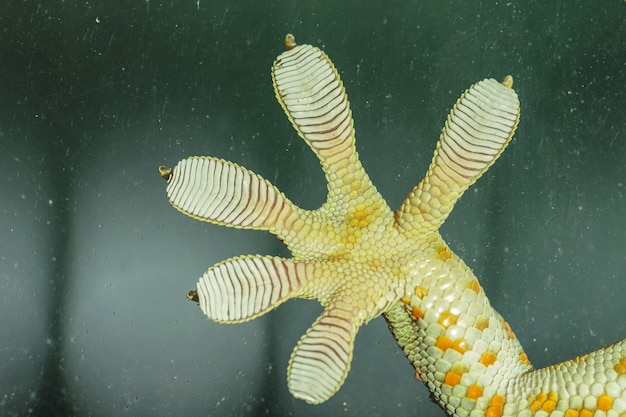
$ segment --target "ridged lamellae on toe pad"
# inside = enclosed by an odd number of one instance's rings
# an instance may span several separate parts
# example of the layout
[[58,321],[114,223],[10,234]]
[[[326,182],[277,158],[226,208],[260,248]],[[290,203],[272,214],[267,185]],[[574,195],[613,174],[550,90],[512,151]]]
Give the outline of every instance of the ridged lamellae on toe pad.
[[473,272],[448,248],[438,231],[462,193],[493,164],[511,140],[519,120],[519,103],[509,75],[501,83],[492,79],[481,80],[463,93],[448,116],[427,174],[393,213],[366,175],[356,152],[353,122],[346,91],[329,57],[317,47],[296,44],[291,34],[285,40],[286,49],[275,61],[272,70],[275,95],[298,134],[319,158],[328,186],[327,200],[316,211],[299,208],[265,178],[236,164],[214,157],[193,157],[180,161],[174,168],[160,167],[159,172],[167,181],[167,198],[178,210],[198,220],[235,227],[269,231],[283,241],[293,255],[290,259],[268,256],[240,256],[219,263],[204,273],[189,296],[210,319],[228,324],[253,319],[291,298],[317,299],[325,309],[296,345],[288,367],[288,387],[294,396],[315,404],[327,400],[341,387],[349,371],[356,334],[361,325],[383,313],[394,336],[435,399],[448,414],[461,417],[549,415],[571,417],[626,417],[626,341],[546,369],[534,370],[510,327],[492,307]]

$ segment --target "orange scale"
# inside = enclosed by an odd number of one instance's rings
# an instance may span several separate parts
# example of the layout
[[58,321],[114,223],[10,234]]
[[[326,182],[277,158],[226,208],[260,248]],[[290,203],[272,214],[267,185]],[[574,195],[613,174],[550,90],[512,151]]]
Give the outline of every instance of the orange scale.
[[491,405],[496,406],[502,407],[504,403],[504,397],[500,395],[496,394],[492,399],[491,401]]
[[451,371],[450,371],[445,374],[444,381],[444,383],[452,387],[459,384],[461,380],[461,375],[455,372]]
[[543,403],[541,400],[535,400],[530,404],[529,409],[531,412],[535,413],[540,410]]
[[457,319],[457,316],[448,311],[443,311],[445,312],[442,312],[438,320],[438,322],[442,327],[447,328],[452,325],[456,323]]
[[474,400],[475,400],[482,396],[483,392],[483,388],[481,386],[474,384],[473,384],[469,386],[466,394],[467,398]]
[[500,395],[496,395],[491,399],[491,403],[486,412],[486,417],[501,417],[502,415],[503,410],[504,398]]
[[421,299],[425,297],[428,293],[428,289],[423,286],[419,285],[415,287],[414,291],[414,295]]
[[626,358],[621,358],[619,362],[614,366],[614,370],[619,374],[626,374]]
[[458,352],[462,354],[466,352],[469,348],[468,342],[463,339],[460,338],[455,340],[453,345],[452,348]]
[[542,404],[542,405],[541,409],[546,412],[550,413],[551,412],[556,408],[556,404],[554,401],[548,400]]
[[503,326],[506,331],[508,336],[510,339],[514,339],[516,338],[515,334],[512,330],[510,326],[507,321],[502,320],[501,322]]
[[491,365],[496,362],[497,357],[494,353],[487,351],[481,355],[480,361],[483,365],[487,367]]
[[424,313],[419,307],[415,306],[412,309],[411,314],[417,319],[423,319],[424,317]]
[[613,398],[606,394],[601,394],[598,398],[597,406],[599,410],[605,411],[605,412],[612,408],[613,402]]
[[476,319],[474,327],[481,331],[489,327],[489,320],[487,317],[483,316],[480,316],[476,318]]
[[520,361],[529,366],[531,366],[531,364],[526,354],[527,353],[521,353],[519,356]]
[[502,409],[501,407],[491,406],[489,408],[488,406],[485,416],[488,417],[501,417],[502,415]]
[[445,336],[439,336],[436,341],[435,346],[442,350],[442,351],[446,351],[447,349],[452,348],[454,344],[452,340],[449,338]]

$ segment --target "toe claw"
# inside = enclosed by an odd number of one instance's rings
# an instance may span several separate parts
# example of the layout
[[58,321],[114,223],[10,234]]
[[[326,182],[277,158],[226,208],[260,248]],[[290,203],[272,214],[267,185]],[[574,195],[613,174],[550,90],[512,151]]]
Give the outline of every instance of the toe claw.
[[173,173],[173,171],[171,168],[164,166],[159,166],[158,169],[158,171],[162,178],[169,181]]

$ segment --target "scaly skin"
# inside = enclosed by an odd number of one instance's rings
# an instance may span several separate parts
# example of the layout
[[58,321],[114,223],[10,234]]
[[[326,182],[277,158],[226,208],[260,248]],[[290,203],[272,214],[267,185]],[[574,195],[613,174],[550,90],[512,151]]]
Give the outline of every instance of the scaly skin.
[[509,143],[519,120],[519,104],[509,76],[502,83],[484,79],[464,93],[451,111],[426,176],[407,197],[399,209],[393,212],[371,183],[358,158],[350,109],[344,88],[330,59],[318,49],[305,44],[298,47],[290,34],[284,42],[288,50],[279,56],[272,69],[276,96],[296,130],[318,156],[328,183],[328,199],[317,211],[298,208],[267,180],[236,164],[213,157],[192,157],[178,163],[174,169],[159,167],[159,172],[168,182],[167,191],[170,202],[182,212],[197,219],[223,225],[269,231],[281,239],[294,255],[290,260],[268,256],[240,256],[215,265],[200,278],[197,289],[188,294],[212,320],[231,323],[253,319],[293,297],[317,299],[324,307],[323,313],[300,340],[291,357],[287,381],[292,394],[311,403],[323,403],[339,389],[348,374],[356,333],[361,325],[383,313],[394,336],[417,371],[415,376],[424,382],[443,409],[450,415],[491,417],[545,415],[573,417],[626,417],[626,340],[584,356],[546,369],[534,370],[510,327],[492,307],[473,272],[446,245],[438,231],[462,193],[489,168]]

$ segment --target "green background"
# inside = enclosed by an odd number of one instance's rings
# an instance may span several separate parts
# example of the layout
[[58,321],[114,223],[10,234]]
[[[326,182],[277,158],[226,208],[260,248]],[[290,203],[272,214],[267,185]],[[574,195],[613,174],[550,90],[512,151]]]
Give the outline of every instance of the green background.
[[442,230],[449,244],[476,272],[492,302],[513,327],[536,367],[555,363],[626,338],[626,4],[619,0],[541,1],[194,1],[7,1],[0,8],[0,414],[50,416],[382,416],[397,415],[444,416],[408,365],[380,317],[361,329],[351,371],[343,388],[328,402],[315,407],[292,398],[286,388],[286,367],[292,348],[321,310],[314,301],[291,301],[262,318],[240,325],[212,324],[183,296],[210,265],[234,255],[254,253],[288,255],[282,244],[266,233],[223,228],[185,218],[169,206],[157,168],[191,155],[213,155],[239,163],[271,180],[298,205],[315,209],[324,199],[325,183],[317,160],[294,132],[275,99],[270,78],[270,64],[282,50],[285,33],[295,33],[298,43],[311,43],[325,50],[338,68],[350,98],[363,166],[393,208],[424,175],[447,113],[463,90],[482,78],[513,75],[522,106],[522,120],[512,143],[496,164],[461,200]]

